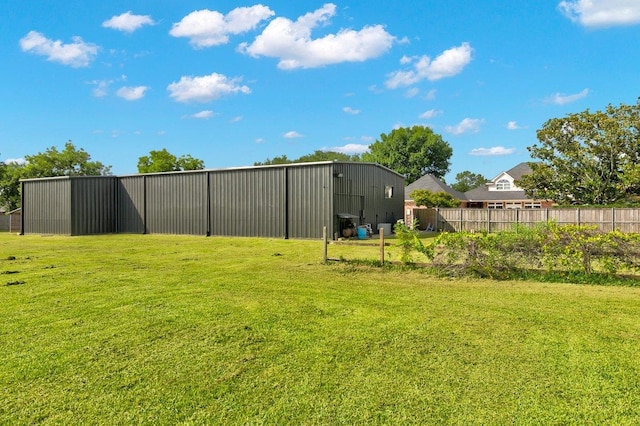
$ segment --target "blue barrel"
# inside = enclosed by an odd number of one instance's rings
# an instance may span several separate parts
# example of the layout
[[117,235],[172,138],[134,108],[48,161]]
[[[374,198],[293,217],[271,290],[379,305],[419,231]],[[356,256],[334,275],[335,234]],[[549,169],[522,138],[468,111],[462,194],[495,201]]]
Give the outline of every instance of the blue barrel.
[[359,226],[357,229],[357,235],[358,239],[366,239],[367,237],[367,227],[365,226]]

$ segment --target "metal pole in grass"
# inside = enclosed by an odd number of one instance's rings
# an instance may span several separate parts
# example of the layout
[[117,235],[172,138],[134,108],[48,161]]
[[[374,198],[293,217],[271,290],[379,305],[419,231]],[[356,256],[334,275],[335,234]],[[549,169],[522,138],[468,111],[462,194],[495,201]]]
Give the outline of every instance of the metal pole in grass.
[[380,245],[380,261],[381,265],[384,265],[384,260],[385,262],[384,255],[384,227],[380,227],[379,229]]
[[326,263],[327,263],[328,258],[327,249],[328,245],[327,234],[327,228],[325,225],[323,228],[323,262]]

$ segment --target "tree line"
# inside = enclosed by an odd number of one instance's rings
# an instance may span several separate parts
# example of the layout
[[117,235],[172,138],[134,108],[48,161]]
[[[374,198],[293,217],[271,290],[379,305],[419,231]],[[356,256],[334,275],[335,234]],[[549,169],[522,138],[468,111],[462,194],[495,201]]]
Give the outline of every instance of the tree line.
[[[6,163],[0,163],[0,207],[4,207],[10,211],[21,206],[20,180],[61,176],[106,176],[111,175],[111,166],[104,165],[101,161],[92,161],[90,154],[81,148],[76,148],[72,141],[67,141],[63,149],[59,150],[55,147],[51,147],[42,152],[32,155],[26,155],[23,163],[12,162]],[[204,169],[204,162],[189,155],[177,157],[164,149],[157,151],[150,151],[149,155],[140,157],[138,161],[138,173],[147,173]]]
[[[640,97],[635,104],[614,106],[610,104],[602,111],[592,112],[588,110],[549,120],[536,133],[538,142],[527,148],[533,160],[529,163],[533,173],[524,176],[515,183],[532,199],[551,200],[561,205],[619,205],[624,202],[637,204],[640,197]],[[257,166],[301,162],[328,161],[359,161],[376,163],[389,168],[404,176],[408,184],[427,174],[442,180],[450,170],[453,151],[448,142],[430,128],[422,126],[393,129],[389,134],[381,134],[379,139],[370,145],[368,152],[358,155],[319,150],[293,160],[284,155],[253,164]],[[68,141],[62,150],[52,147],[34,155],[26,155],[24,163],[0,163],[0,205],[10,210],[20,206],[20,179],[60,176],[110,175],[112,168],[92,159],[87,152]],[[163,149],[138,158],[138,173],[147,173],[204,169],[204,162],[189,155],[176,156]],[[456,182],[450,186],[460,192],[465,192],[488,181],[483,175],[469,171],[456,174]],[[426,204],[451,202],[444,194],[417,194]]]

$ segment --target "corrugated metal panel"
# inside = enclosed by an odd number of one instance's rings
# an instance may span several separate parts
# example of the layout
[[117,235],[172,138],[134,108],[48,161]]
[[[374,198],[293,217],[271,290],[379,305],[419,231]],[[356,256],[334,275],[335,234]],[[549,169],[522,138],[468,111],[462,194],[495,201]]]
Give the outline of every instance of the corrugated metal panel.
[[320,164],[303,167],[288,167],[288,224],[289,238],[322,238],[323,227],[327,226],[330,231],[333,226],[333,196],[332,191],[333,185],[332,164]]
[[68,178],[57,178],[59,179],[36,180],[23,182],[23,211],[24,233],[49,234],[71,234],[71,180]]
[[146,176],[147,218],[147,229],[149,233],[182,234],[207,235],[207,175],[205,171],[198,173],[187,173]]
[[[354,163],[323,162],[291,165],[163,174],[25,181],[25,232],[38,233],[80,234],[118,232],[253,236],[304,238],[320,238],[324,226],[337,233],[337,213],[348,213],[363,217],[361,223],[371,223],[374,227],[383,222],[392,222],[402,217],[404,181],[402,177],[383,167],[372,164]],[[394,187],[393,198],[385,198],[385,187]]]
[[139,176],[131,176],[118,178],[118,186],[116,199],[117,207],[117,223],[116,232],[127,233],[146,233],[144,220],[145,216],[145,176],[141,175]]
[[286,227],[285,168],[258,168],[256,169],[247,169],[216,171],[209,172],[210,213],[211,235],[217,235],[280,237],[285,237]]
[[[375,230],[379,223],[393,223],[397,220],[403,218],[404,198],[404,178],[390,170],[374,164],[362,163],[335,163],[334,168],[334,176],[343,176],[334,179],[334,193],[335,207],[334,214],[341,213],[348,213],[358,216],[363,216],[361,224],[370,223]],[[387,199],[385,190],[388,186],[393,188],[392,197]]]
[[111,233],[115,232],[115,217],[116,213],[115,204],[115,190],[116,178],[112,177],[82,177],[82,178],[71,178],[71,196],[72,222],[71,226],[73,235],[86,235]]

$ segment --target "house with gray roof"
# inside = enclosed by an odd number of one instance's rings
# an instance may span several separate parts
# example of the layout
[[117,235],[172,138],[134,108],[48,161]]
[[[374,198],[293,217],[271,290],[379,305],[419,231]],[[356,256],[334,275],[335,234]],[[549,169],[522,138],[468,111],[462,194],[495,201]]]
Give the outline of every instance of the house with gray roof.
[[430,174],[427,174],[405,187],[405,208],[404,217],[405,223],[409,224],[413,222],[415,213],[414,209],[425,208],[416,206],[415,201],[411,198],[411,194],[414,190],[421,189],[427,190],[434,193],[443,192],[448,193],[456,199],[460,200],[462,205],[466,199],[465,194],[455,190],[439,179]]
[[522,178],[523,176],[532,172],[531,168],[528,163],[524,162],[519,164],[507,171],[502,172],[490,181],[485,184],[466,192],[462,206],[468,208],[511,209],[550,208],[553,203],[547,200],[537,200],[527,197],[524,191],[516,185],[516,181]]

